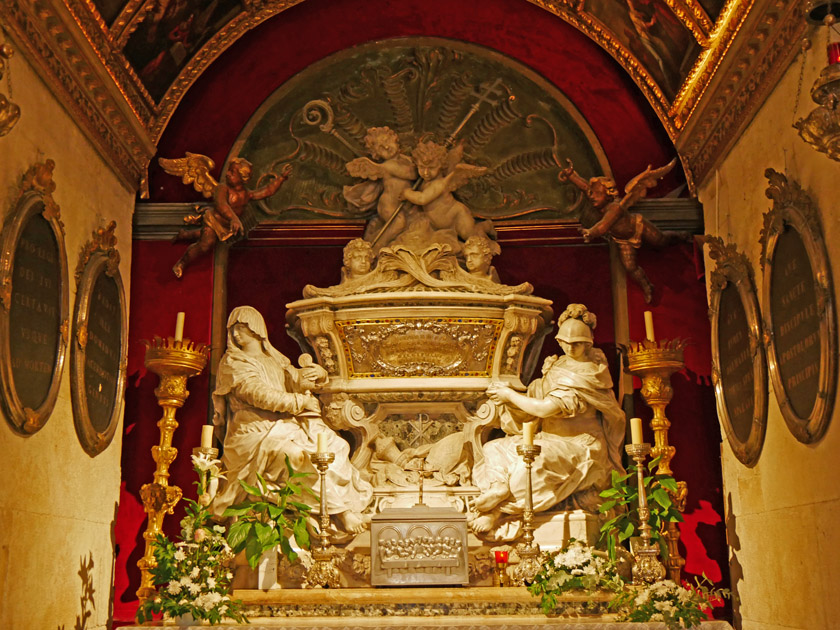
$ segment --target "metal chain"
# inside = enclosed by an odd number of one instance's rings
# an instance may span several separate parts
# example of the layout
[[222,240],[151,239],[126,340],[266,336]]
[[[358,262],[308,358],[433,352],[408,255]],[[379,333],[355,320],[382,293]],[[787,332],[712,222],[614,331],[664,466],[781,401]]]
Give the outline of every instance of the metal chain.
[[810,47],[810,42],[807,38],[803,40],[800,54],[802,57],[802,62],[796,91],[795,104],[793,110],[793,115],[792,124],[796,124],[796,117],[798,110],[804,76],[804,72],[806,63],[806,52]]

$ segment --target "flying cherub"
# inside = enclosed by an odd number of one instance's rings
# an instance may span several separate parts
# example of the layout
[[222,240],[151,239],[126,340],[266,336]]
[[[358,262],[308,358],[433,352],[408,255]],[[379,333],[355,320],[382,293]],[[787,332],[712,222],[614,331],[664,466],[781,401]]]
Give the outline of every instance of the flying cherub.
[[656,186],[661,178],[671,171],[676,163],[676,158],[662,167],[654,170],[650,166],[643,172],[632,179],[625,187],[625,195],[621,200],[614,179],[607,177],[592,177],[587,181],[576,172],[571,161],[567,159],[568,167],[560,171],[557,178],[562,182],[571,182],[586,194],[593,207],[601,213],[601,218],[590,228],[579,228],[586,242],[597,237],[612,239],[618,247],[622,263],[627,272],[641,288],[646,302],[651,303],[654,288],[643,269],[637,265],[637,250],[643,243],[658,248],[685,237],[685,233],[661,231],[641,215],[627,212],[637,201],[646,196],[648,190]]
[[373,181],[344,187],[344,196],[350,205],[361,210],[367,210],[376,198],[377,216],[368,223],[365,233],[365,239],[372,242],[376,238],[377,249],[388,245],[393,238],[404,230],[406,223],[406,212],[401,212],[391,221],[384,233],[380,233],[399,207],[402,199],[401,193],[411,187],[418,174],[410,157],[400,152],[398,135],[387,126],[369,128],[364,139],[365,145],[373,158],[359,157],[347,163],[346,167],[350,176],[362,178]]
[[401,196],[410,202],[423,207],[423,211],[435,230],[454,229],[460,239],[465,240],[472,236],[495,236],[495,231],[491,221],[476,222],[469,208],[454,197],[452,193],[466,183],[470,178],[479,177],[487,171],[486,167],[471,165],[462,163],[463,149],[462,145],[448,151],[444,146],[431,141],[419,142],[412,153],[420,177],[424,180],[418,190],[404,189]]
[[192,184],[196,190],[208,198],[213,197],[214,205],[204,209],[202,213],[185,218],[185,223],[201,224],[200,228],[179,231],[176,239],[195,240],[172,268],[175,277],[182,278],[184,268],[215,247],[218,242],[227,240],[235,235],[244,233],[241,217],[250,200],[261,200],[274,195],[291,174],[291,164],[283,164],[279,175],[273,173],[267,174],[271,179],[266,185],[255,190],[248,190],[245,185],[251,177],[252,165],[247,160],[237,157],[230,160],[223,183],[218,182],[209,174],[216,164],[207,156],[187,152],[186,157],[178,159],[159,158],[160,166],[169,174],[181,177],[184,184]]

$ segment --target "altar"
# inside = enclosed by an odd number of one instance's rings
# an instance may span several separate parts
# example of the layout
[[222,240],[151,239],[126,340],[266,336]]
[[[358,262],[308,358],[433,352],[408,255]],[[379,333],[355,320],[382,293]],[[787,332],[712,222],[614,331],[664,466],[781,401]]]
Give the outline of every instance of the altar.
[[[213,309],[212,351],[177,334],[149,342],[145,365],[162,379],[154,393],[170,421],[187,398],[182,383],[210,365],[212,422],[203,427],[192,461],[199,480],[196,501],[189,501],[179,540],[162,539],[164,513],[171,513],[182,492],[168,484],[175,422],[162,422],[154,481],[140,490],[149,518],[141,561],[140,619],[163,613],[165,621],[247,619],[270,627],[290,618],[303,625],[392,619],[505,620],[514,627],[545,624],[545,618],[609,624],[641,607],[622,584],[633,581],[649,598],[704,599],[707,593],[676,589],[682,564],[675,525],[687,490],[670,476],[665,402],[647,401],[665,421],[655,425],[655,446],[645,442],[639,418],[634,418],[631,444],[621,388],[634,357],[652,357],[637,373],[643,378],[682,362],[682,341],[655,342],[651,325],[646,342],[612,357],[595,343],[599,318],[616,328],[602,295],[586,294],[604,309],[598,314],[579,301],[556,303],[537,292],[527,277],[506,285],[501,235],[505,220],[521,214],[577,217],[584,242],[604,236],[619,244],[621,220],[636,226],[639,243],[612,260],[624,266],[648,303],[655,288],[634,258],[641,242],[663,246],[679,237],[627,211],[675,167],[673,162],[637,175],[621,197],[609,175],[581,176],[608,171],[594,147],[572,142],[584,122],[553,112],[524,115],[520,109],[539,108],[551,89],[490,57],[503,78],[477,82],[467,94],[459,86],[465,75],[425,68],[441,85],[440,126],[436,133],[395,120],[392,125],[360,126],[376,105],[341,100],[355,89],[347,59],[338,60],[320,89],[335,96],[289,105],[289,93],[277,92],[242,134],[239,155],[226,162],[223,184],[211,177],[212,161],[198,154],[160,160],[163,170],[215,199],[196,219],[204,227],[178,237],[200,236],[171,268],[176,278],[187,278],[193,263],[215,246],[222,307]],[[280,302],[272,291],[246,291],[233,277],[247,278],[265,263],[226,242],[243,220],[255,225],[279,213],[278,203],[299,213],[345,211],[366,217],[363,236],[343,240],[341,263],[327,273],[313,264],[313,280]],[[453,65],[485,54],[468,48],[458,53],[425,43],[412,49],[396,45],[381,62],[377,46],[358,54],[374,64],[452,56]],[[271,139],[281,121],[302,153],[297,167],[279,158]],[[630,500],[637,471],[640,489],[648,455],[659,458],[656,483]],[[532,155],[508,155],[517,138],[537,148]],[[352,129],[337,119],[351,103],[359,117]],[[330,161],[313,157],[312,146],[330,147]],[[611,268],[601,289],[619,290]],[[304,178],[324,188],[315,202]],[[277,339],[279,329],[299,345],[295,350]],[[565,163],[557,153],[561,137],[567,137]],[[255,188],[248,187],[252,171],[262,173]],[[608,607],[621,592],[622,607]],[[621,543],[634,536],[632,553]]]

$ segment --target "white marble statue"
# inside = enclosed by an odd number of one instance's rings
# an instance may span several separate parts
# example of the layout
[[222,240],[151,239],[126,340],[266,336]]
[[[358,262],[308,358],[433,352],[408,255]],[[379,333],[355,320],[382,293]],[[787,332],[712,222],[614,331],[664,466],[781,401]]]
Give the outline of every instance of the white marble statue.
[[423,180],[419,190],[405,189],[401,192],[402,198],[423,208],[423,214],[429,221],[434,230],[453,230],[461,240],[465,240],[474,235],[495,236],[495,231],[491,221],[476,222],[469,208],[451,194],[466,183],[470,178],[479,177],[487,172],[487,168],[468,164],[462,162],[463,149],[462,145],[448,151],[444,146],[431,141],[419,142],[412,154],[418,173]]
[[[365,144],[373,159],[362,157],[356,158],[346,164],[347,171],[351,176],[365,179],[369,182],[344,187],[344,196],[350,206],[362,212],[376,204],[377,216],[369,222],[365,232],[365,239],[369,241],[376,239],[376,248],[385,247],[406,228],[409,208],[404,208],[398,216],[393,216],[401,204],[403,191],[410,190],[417,175],[415,165],[410,157],[400,152],[399,139],[396,132],[386,126],[369,128],[364,139]],[[384,233],[380,234],[390,219],[391,221]]]
[[484,460],[473,468],[473,482],[482,491],[475,501],[475,509],[480,513],[470,523],[475,532],[497,540],[510,540],[518,535],[525,504],[526,470],[523,460],[516,452],[516,446],[522,443],[522,422],[538,421],[539,427],[534,442],[543,448],[532,467],[533,508],[535,512],[546,511],[569,499],[579,508],[595,512],[600,501],[598,492],[608,486],[611,469],[622,471],[620,451],[625,432],[625,416],[612,391],[612,383],[603,351],[592,347],[592,331],[596,323],[595,316],[581,304],[571,304],[560,317],[557,339],[565,355],[546,358],[542,376],[530,385],[526,394],[520,393],[501,383],[494,383],[487,389],[490,399],[502,407],[502,427],[509,436],[487,442],[483,447]]
[[[238,480],[257,485],[256,473],[261,473],[268,482],[280,482],[287,474],[285,459],[287,455],[295,471],[313,473],[302,481],[318,491],[319,477],[308,456],[315,451],[318,433],[327,435],[327,450],[336,454],[327,472],[327,509],[339,530],[349,533],[361,533],[367,526],[363,512],[371,502],[372,487],[349,462],[349,444],[323,422],[318,400],[310,391],[327,380],[327,372],[315,363],[296,369],[287,358],[269,343],[264,319],[257,310],[249,306],[234,308],[229,317],[227,349],[219,365],[213,399],[215,412],[214,423],[224,430],[223,468],[227,471],[227,481],[214,500],[213,509],[218,516],[229,506],[245,498],[245,493]],[[305,494],[301,500],[316,506],[313,498]]]

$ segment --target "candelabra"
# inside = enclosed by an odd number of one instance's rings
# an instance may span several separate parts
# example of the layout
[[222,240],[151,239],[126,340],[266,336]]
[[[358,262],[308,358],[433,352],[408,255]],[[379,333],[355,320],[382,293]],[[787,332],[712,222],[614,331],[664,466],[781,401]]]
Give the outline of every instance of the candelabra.
[[541,450],[540,445],[528,444],[521,444],[516,447],[517,452],[524,460],[527,472],[526,479],[525,507],[523,515],[523,541],[516,546],[517,552],[520,560],[517,566],[513,569],[512,582],[520,586],[532,581],[541,568],[540,557],[540,548],[534,539],[532,489],[532,483],[531,479],[532,465]]
[[[683,352],[686,340],[675,339],[655,341],[647,340],[639,343],[632,342],[627,354],[629,371],[642,380],[641,394],[644,401],[653,411],[651,426],[654,433],[654,445],[651,451],[653,457],[659,457],[657,474],[673,476],[670,464],[675,454],[675,448],[668,443],[668,431],[671,425],[665,414],[665,409],[673,397],[673,390],[670,380],[672,374],[683,369],[685,364]],[[667,561],[669,577],[679,584],[681,568],[686,563],[679,553],[678,545],[679,533],[676,523],[667,523],[665,533],[669,555]],[[669,492],[672,500],[679,511],[684,511],[688,488],[686,481],[679,481],[677,492]]]
[[195,344],[188,339],[179,340],[171,337],[164,340],[156,336],[152,342],[144,341],[146,347],[145,366],[160,377],[160,382],[154,393],[164,414],[157,424],[160,431],[160,443],[151,449],[156,468],[152,483],[143,485],[140,494],[148,517],[147,528],[143,535],[145,542],[145,554],[137,563],[141,571],[141,584],[136,593],[141,603],[155,592],[151,569],[157,565],[153,552],[155,539],[162,530],[162,522],[166,513],[170,514],[182,495],[181,488],[169,485],[169,467],[177,456],[177,449],[172,446],[173,435],[178,424],[175,418],[176,410],[182,406],[189,394],[186,387],[187,379],[200,373],[206,365],[209,348],[203,344]]
[[304,583],[302,584],[303,588],[314,588],[325,587],[338,588],[340,584],[339,574],[335,562],[334,551],[331,546],[329,530],[330,524],[330,518],[327,512],[326,487],[326,473],[329,466],[335,459],[335,454],[331,452],[317,452],[310,455],[310,459],[320,475],[320,522],[319,545],[312,551],[313,563],[307,573]]
[[644,464],[645,458],[651,451],[650,445],[646,443],[640,444],[629,444],[625,446],[626,453],[636,462],[638,484],[639,518],[639,527],[643,543],[635,549],[635,563],[632,570],[633,584],[651,584],[665,577],[666,572],[664,567],[658,558],[658,545],[651,544],[651,540],[649,520],[650,513],[647,503],[646,490],[644,484]]

